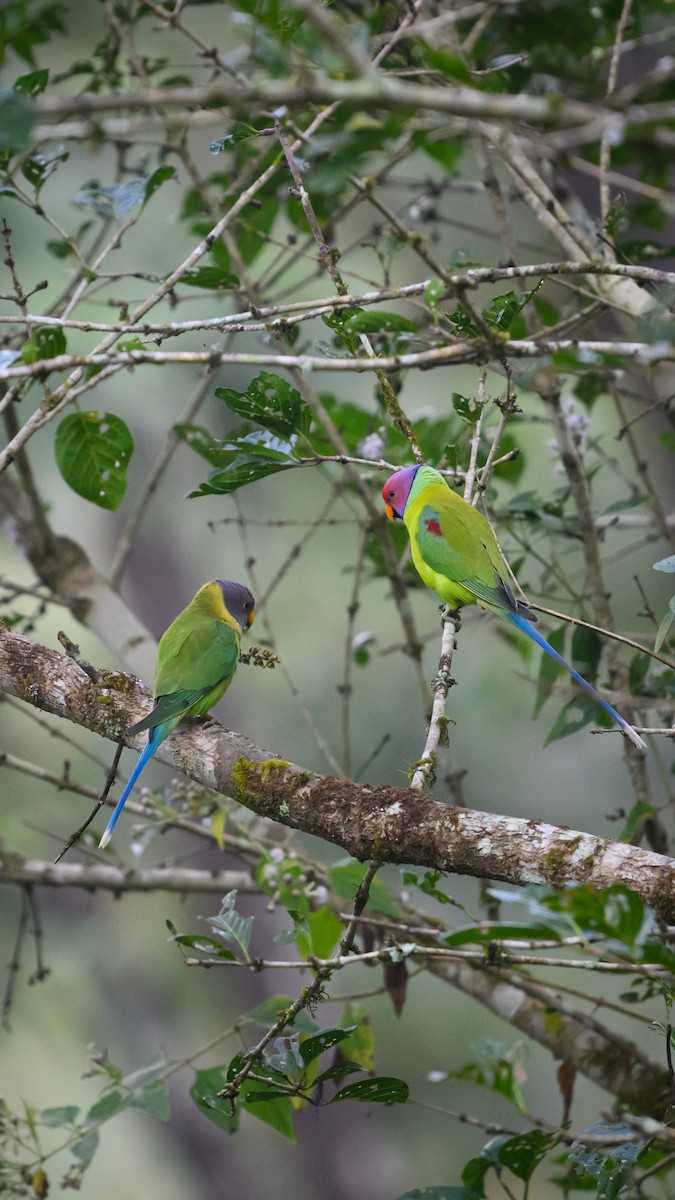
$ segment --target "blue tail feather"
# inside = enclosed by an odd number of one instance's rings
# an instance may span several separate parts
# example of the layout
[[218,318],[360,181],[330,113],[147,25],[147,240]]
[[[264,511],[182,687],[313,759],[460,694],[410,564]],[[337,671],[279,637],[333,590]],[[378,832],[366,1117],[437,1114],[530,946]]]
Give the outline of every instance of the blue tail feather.
[[596,690],[592,685],[588,682],[557,652],[525,617],[516,612],[508,612],[504,614],[510,622],[526,634],[543,650],[557,662],[565,668],[575,680],[597,703],[601,705],[621,729],[638,748],[643,749],[647,748],[646,744],[639,734],[621,716]]
[[135,766],[118,802],[115,807],[99,843],[99,848],[105,848],[109,842],[123,808],[139,776],[160,745],[166,735],[158,737],[161,727],[155,727]]

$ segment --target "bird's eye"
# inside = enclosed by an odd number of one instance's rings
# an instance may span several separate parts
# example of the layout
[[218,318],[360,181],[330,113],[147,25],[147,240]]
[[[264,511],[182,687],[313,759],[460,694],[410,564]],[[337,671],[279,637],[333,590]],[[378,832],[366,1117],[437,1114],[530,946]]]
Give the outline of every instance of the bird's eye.
[[388,494],[390,498],[395,498],[395,491],[392,489],[390,489]]

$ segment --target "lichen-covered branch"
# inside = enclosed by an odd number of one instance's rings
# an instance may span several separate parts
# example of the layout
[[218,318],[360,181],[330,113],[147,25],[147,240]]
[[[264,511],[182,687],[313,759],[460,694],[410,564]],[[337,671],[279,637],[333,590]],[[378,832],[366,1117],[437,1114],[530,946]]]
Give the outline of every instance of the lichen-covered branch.
[[673,1102],[667,1070],[649,1058],[631,1041],[565,1002],[554,988],[536,983],[526,977],[487,968],[478,968],[466,962],[431,961],[428,969],[478,1001],[504,1020],[550,1050],[556,1060],[568,1063],[640,1113],[660,1119]]
[[[186,725],[158,749],[157,758],[221,793],[227,794],[260,815],[334,843],[357,859],[409,864],[516,884],[540,883],[558,887],[584,882],[600,888],[619,883],[632,889],[667,921],[675,921],[675,862],[664,855],[545,823],[451,807],[407,788],[363,785],[340,779],[316,775],[261,748],[245,736],[223,728],[215,720]],[[95,684],[72,660],[0,626],[0,690],[115,741],[124,736],[126,728],[150,707],[150,696],[133,677],[118,673],[103,674],[101,683]],[[142,736],[124,740],[137,747],[142,743]]]

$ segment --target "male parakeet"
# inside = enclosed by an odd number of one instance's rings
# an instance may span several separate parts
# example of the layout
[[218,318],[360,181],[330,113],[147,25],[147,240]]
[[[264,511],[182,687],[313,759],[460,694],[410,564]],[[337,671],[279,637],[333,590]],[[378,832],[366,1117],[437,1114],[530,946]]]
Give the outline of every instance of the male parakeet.
[[185,717],[205,716],[222,696],[232,680],[238,663],[241,633],[253,623],[255,600],[248,587],[235,582],[216,579],[202,586],[188,605],[173,621],[159,641],[153,688],[156,705],[147,716],[129,728],[129,734],[149,730],[148,741],[114,810],[99,844],[103,849],[108,843],[123,807],[142,770],[161,744]]
[[506,619],[525,633],[552,658],[567,669],[571,675],[611,716],[620,728],[639,749],[646,749],[646,743],[633,728],[579,673],[570,666],[531,624],[536,618],[527,605],[517,599],[508,583],[508,570],[491,528],[484,515],[451,490],[439,472],[428,465],[401,468],[387,480],[382,491],[387,516],[392,520],[403,519],[409,533],[413,563],[422,579],[453,611],[474,602]]

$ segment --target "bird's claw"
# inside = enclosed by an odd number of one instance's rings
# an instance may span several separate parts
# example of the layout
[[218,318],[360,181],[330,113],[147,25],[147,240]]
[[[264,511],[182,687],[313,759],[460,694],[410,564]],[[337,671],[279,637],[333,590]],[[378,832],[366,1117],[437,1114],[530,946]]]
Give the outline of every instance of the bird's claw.
[[447,604],[441,607],[441,629],[447,621],[451,621],[455,625],[455,629],[459,631],[461,624],[461,615],[460,611],[451,609]]

